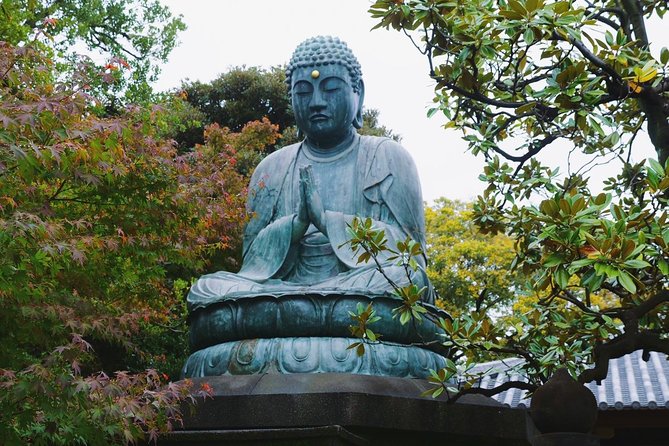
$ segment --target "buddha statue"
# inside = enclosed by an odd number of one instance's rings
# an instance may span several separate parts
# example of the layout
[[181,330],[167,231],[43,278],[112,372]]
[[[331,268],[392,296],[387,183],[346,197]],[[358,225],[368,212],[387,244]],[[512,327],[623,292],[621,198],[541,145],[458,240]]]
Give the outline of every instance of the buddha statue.
[[[371,218],[375,227],[384,230],[390,248],[409,237],[425,246],[423,203],[416,167],[407,151],[393,139],[359,135],[356,130],[361,128],[364,91],[360,65],[346,44],[333,37],[314,37],[297,46],[287,68],[287,81],[297,125],[304,137],[304,141],[283,148],[267,156],[254,170],[248,190],[247,210],[251,218],[244,232],[242,268],[238,273],[221,271],[201,277],[192,287],[187,298],[191,320],[191,346],[195,351],[184,368],[184,376],[276,371],[283,373],[331,371],[409,376],[427,375],[427,367],[436,368],[441,357],[430,351],[405,345],[413,341],[435,337],[436,327],[426,322],[423,327],[401,327],[392,317],[392,309],[400,304],[392,295],[392,287],[373,262],[358,264],[358,254],[351,249],[347,227],[355,217]],[[373,361],[401,359],[421,363],[422,371],[404,363],[403,370],[386,372],[350,356],[348,332],[349,312],[359,303],[373,302],[387,318],[384,336],[394,344],[378,343],[372,350]],[[423,300],[429,305],[435,301],[425,271],[425,257],[417,259],[418,269],[410,275],[384,254],[380,259],[385,275],[400,286],[412,283],[428,288]]]

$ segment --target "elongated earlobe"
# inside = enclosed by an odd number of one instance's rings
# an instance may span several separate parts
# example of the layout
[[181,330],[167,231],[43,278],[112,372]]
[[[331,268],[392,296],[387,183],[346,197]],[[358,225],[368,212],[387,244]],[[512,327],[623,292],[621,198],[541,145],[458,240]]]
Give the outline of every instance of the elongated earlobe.
[[364,84],[361,78],[359,84],[358,101],[358,105],[356,114],[353,120],[353,126],[357,129],[363,128],[363,114],[364,92]]

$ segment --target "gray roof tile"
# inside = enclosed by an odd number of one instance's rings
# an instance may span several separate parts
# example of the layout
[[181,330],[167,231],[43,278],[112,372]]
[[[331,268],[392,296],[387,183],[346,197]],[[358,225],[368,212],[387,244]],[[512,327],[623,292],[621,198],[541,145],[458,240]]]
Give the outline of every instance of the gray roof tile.
[[[607,377],[598,386],[596,382],[591,382],[586,385],[593,393],[600,409],[619,409],[630,408],[635,409],[646,408],[650,409],[665,408],[669,409],[669,362],[664,354],[651,351],[649,362],[643,361],[640,350],[627,355],[610,361]],[[523,378],[512,368],[523,361],[519,359],[503,360],[478,365],[474,370],[479,371],[491,370],[490,374],[483,378],[480,383],[480,387],[489,389],[511,380],[519,380]],[[494,396],[496,400],[511,407],[529,407],[530,399],[526,398],[527,391],[517,389],[512,389]]]

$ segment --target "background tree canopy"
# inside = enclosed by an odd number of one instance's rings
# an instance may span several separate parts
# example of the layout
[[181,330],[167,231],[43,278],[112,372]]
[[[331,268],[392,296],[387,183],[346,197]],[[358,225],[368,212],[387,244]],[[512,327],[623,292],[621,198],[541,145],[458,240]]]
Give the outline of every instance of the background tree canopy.
[[[107,112],[114,113],[122,109],[125,103],[147,101],[153,93],[150,83],[156,79],[160,69],[160,63],[165,62],[169,54],[176,45],[178,32],[186,28],[180,17],[175,17],[157,0],[3,0],[0,4],[0,39],[14,45],[22,45],[32,40],[36,32],[44,29],[50,36],[45,45],[57,59],[66,62],[59,66],[60,71],[72,71],[77,67],[100,76],[89,76],[89,87],[100,100],[104,100]],[[78,55],[86,49],[95,60]]]
[[[472,204],[440,198],[431,206],[426,206],[426,237],[428,244],[427,254],[429,260],[428,275],[440,298],[438,302],[453,315],[496,308],[500,316],[509,311],[517,290],[522,288],[522,278],[511,270],[512,262],[514,257],[513,240],[504,234],[482,234],[474,224]],[[506,305],[506,311],[501,310]]]
[[[669,96],[666,76],[669,50],[662,48],[657,59],[651,54],[645,21],[653,17],[662,18],[668,9],[665,1],[556,1],[476,0],[467,2],[415,0],[400,1],[380,0],[374,3],[369,12],[379,20],[378,26],[404,31],[426,58],[426,71],[435,81],[435,106],[427,114],[444,113],[448,126],[462,129],[473,155],[482,155],[488,162],[480,177],[489,187],[474,205],[475,220],[483,233],[504,233],[513,238],[516,254],[512,267],[530,281],[531,287],[523,291],[524,307],[531,295],[532,307],[509,324],[496,324],[486,312],[474,312],[443,324],[452,337],[449,344],[471,360],[479,350],[524,357],[523,371],[534,387],[544,382],[558,366],[566,366],[584,382],[606,377],[608,361],[636,350],[669,352],[669,233],[666,229],[669,191],[668,134]],[[541,164],[536,155],[559,140],[583,154],[587,161],[561,176],[557,168]],[[629,159],[644,123],[658,157],[634,165]],[[592,165],[608,160],[614,176],[605,181],[603,193],[588,184],[587,174]],[[442,384],[458,372],[455,363],[435,381]],[[475,302],[480,293],[471,293],[470,301]]]
[[[234,67],[209,83],[184,81],[181,86],[185,99],[192,107],[185,118],[190,118],[193,124],[182,129],[173,135],[183,151],[202,142],[202,130],[206,124],[215,123],[232,131],[239,131],[248,122],[265,118],[277,126],[282,136],[276,144],[266,149],[266,153],[298,141],[297,130],[285,82],[285,67],[274,67],[267,69],[256,67]],[[362,134],[389,137],[399,141],[400,137],[379,123],[379,111],[374,109],[365,109],[363,117],[363,128],[358,131]],[[257,157],[255,164],[249,167],[253,167],[262,159]]]

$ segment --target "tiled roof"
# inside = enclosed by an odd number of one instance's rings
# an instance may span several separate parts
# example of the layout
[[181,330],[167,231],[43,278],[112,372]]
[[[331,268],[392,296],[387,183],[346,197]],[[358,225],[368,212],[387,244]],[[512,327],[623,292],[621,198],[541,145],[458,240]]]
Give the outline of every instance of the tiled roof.
[[[642,408],[651,409],[664,408],[669,409],[669,362],[666,355],[655,352],[650,352],[650,358],[648,362],[643,361],[641,351],[637,351],[623,357],[610,360],[607,377],[598,386],[596,382],[591,382],[586,385],[592,392],[596,398],[600,409],[637,409]],[[522,363],[522,359],[501,360],[478,365],[475,370],[479,371],[490,370],[489,374],[481,380],[480,387],[489,389],[511,380],[524,380],[517,372],[514,367]],[[493,396],[498,401],[510,407],[530,407],[530,399],[526,397],[527,392],[519,389],[512,389]]]

